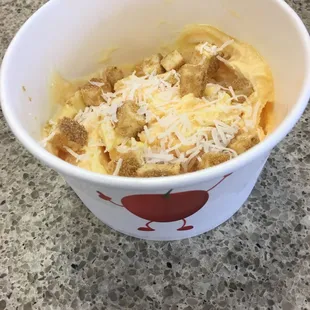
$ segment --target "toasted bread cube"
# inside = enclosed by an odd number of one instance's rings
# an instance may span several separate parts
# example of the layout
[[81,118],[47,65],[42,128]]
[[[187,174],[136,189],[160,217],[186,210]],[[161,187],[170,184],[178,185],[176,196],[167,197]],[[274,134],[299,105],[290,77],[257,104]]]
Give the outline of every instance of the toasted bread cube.
[[236,90],[240,90],[240,91],[252,88],[252,85],[249,80],[244,77],[237,77],[231,82],[231,86]]
[[180,165],[178,164],[146,164],[137,170],[137,176],[140,177],[152,177],[171,176],[180,174]]
[[151,74],[154,72],[156,73],[154,74],[160,74],[165,72],[165,71],[161,64],[161,60],[163,59],[162,55],[158,53],[159,54],[154,54],[153,56],[144,59],[141,65],[141,69],[144,74],[144,75]]
[[107,80],[110,84],[114,92],[114,85],[120,80],[124,78],[124,75],[122,70],[115,66],[109,66],[111,67],[107,67],[106,71],[105,69],[105,74],[107,78]]
[[202,54],[197,50],[196,49],[192,55],[192,57],[190,63],[196,65],[204,65],[206,69],[208,79],[212,79],[215,75],[219,68],[220,64],[220,63],[216,56],[205,52]]
[[104,75],[100,78],[92,78],[89,83],[100,88],[102,92],[112,92],[112,90],[113,90],[109,80],[108,81],[108,76],[106,74],[102,74]]
[[101,91],[100,87],[95,86],[90,84],[86,84],[81,90],[81,92],[85,105],[88,106],[98,106],[103,101],[101,97]]
[[100,105],[103,101],[102,94],[102,92],[110,92],[112,91],[112,87],[106,76],[102,77],[104,78],[94,78],[90,80],[90,82],[83,86],[80,90],[83,99],[86,106],[96,106]]
[[[119,154],[120,158],[122,158],[122,164],[120,170],[118,174],[120,176],[132,177],[136,177],[137,175],[137,170],[141,167],[143,166],[144,162],[143,155],[142,157],[142,152],[138,151],[130,151],[127,153],[123,154]],[[109,173],[112,174],[114,173],[117,163],[118,160],[114,160],[109,163]]]
[[174,51],[166,55],[161,61],[161,65],[163,66],[166,71],[177,70],[181,68],[185,63],[185,61],[182,55],[176,50],[174,50]]
[[235,91],[240,92],[244,91],[251,90],[253,91],[253,87],[250,81],[244,77],[242,76],[237,76],[237,74],[234,78],[229,81],[224,81],[220,82],[221,85],[225,87],[227,87],[232,86]]
[[232,81],[231,85],[235,91],[236,95],[244,95],[248,97],[254,92],[253,86],[249,80],[243,77],[239,77]]
[[68,140],[76,143],[82,146],[86,146],[88,139],[88,134],[84,126],[80,124],[76,121],[72,119],[65,117],[61,119],[58,125],[58,128],[62,134],[66,136]]
[[206,71],[203,65],[198,65],[186,64],[181,68],[180,72],[181,78],[180,85],[180,89],[181,95],[182,97],[186,95],[191,93],[196,97],[202,97],[205,89],[207,80],[206,79]]
[[209,152],[211,153],[206,153],[200,158],[202,159],[201,162],[198,162],[198,170],[199,170],[215,166],[227,161],[230,159],[230,155],[226,153],[221,153]]
[[208,70],[207,68],[207,73],[208,79],[210,79],[214,78],[220,66],[220,61],[216,58],[218,57],[214,56],[209,60]]
[[145,74],[142,67],[142,62],[136,65],[135,66],[133,71],[134,71],[136,76],[139,77],[145,76]]
[[[253,86],[249,80],[242,76],[239,76],[235,75],[235,77],[229,81],[222,81],[220,84],[224,87],[228,88],[231,86],[237,96],[243,95],[249,97],[254,91],[254,90]],[[246,100],[244,97],[240,97],[239,99],[238,97],[238,102],[242,103]]]
[[135,137],[139,132],[143,130],[143,126],[144,126],[146,122],[144,116],[137,114],[139,107],[134,101],[126,101],[119,109],[118,107],[117,116],[118,122],[116,123],[115,132],[119,135],[123,137],[129,137],[127,138]]
[[201,54],[196,48],[192,54],[190,61],[190,64],[197,65],[208,65],[210,60],[213,56],[210,54],[204,53],[206,54]]
[[228,148],[230,148],[236,151],[238,155],[239,155],[245,152],[260,142],[259,136],[258,136],[257,132],[253,131],[249,131],[251,132],[243,132],[237,135],[231,142],[228,146]]
[[51,140],[51,144],[58,149],[65,150],[64,147],[68,147],[74,151],[78,151],[86,145],[88,140],[88,134],[85,128],[76,121],[70,118],[64,117],[59,121],[57,129],[58,132],[55,135]]

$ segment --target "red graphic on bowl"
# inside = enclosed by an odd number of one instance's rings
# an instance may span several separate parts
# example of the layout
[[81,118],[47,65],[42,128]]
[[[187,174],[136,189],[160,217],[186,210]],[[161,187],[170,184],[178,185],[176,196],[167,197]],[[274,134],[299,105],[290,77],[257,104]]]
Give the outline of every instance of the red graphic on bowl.
[[196,190],[184,192],[172,193],[173,189],[163,194],[140,194],[127,196],[121,199],[121,205],[116,203],[109,197],[98,191],[97,192],[100,198],[118,206],[126,208],[128,211],[137,216],[148,221],[144,227],[139,227],[138,230],[143,231],[156,231],[149,225],[153,222],[169,222],[182,221],[183,225],[176,230],[181,231],[190,230],[194,227],[186,224],[186,218],[198,212],[209,200],[209,192],[225,180],[230,174],[223,177],[222,180],[206,191],[200,190]]

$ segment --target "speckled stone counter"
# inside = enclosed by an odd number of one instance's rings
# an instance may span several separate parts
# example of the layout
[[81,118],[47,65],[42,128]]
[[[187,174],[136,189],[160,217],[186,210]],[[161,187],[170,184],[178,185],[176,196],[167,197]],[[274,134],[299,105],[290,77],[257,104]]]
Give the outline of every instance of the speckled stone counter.
[[[42,165],[22,148],[10,132],[0,111],[0,299],[0,310],[7,309],[29,310],[34,309],[81,309],[85,310],[118,309],[162,309],[166,310],[217,309],[310,309],[310,130],[309,124],[310,110],[308,109],[292,133],[274,150],[258,183],[249,200],[239,212],[225,224],[211,232],[196,238],[175,242],[147,242],[124,236],[104,226],[84,206],[60,176]],[[12,37],[24,21],[46,1],[40,0],[0,0],[0,55],[1,59]],[[310,28],[310,0],[294,0],[289,2]]]

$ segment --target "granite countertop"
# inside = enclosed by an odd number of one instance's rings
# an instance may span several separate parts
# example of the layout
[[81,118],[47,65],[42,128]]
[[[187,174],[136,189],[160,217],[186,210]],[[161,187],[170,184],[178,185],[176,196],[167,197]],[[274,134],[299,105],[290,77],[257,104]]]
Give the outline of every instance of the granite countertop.
[[[85,310],[118,309],[162,309],[166,310],[215,309],[310,309],[310,157],[309,122],[310,112],[309,108],[293,131],[273,152],[249,200],[235,216],[223,225],[213,231],[196,238],[175,242],[149,242],[125,236],[106,227],[90,213],[59,175],[39,163],[17,142],[8,128],[0,112],[0,286],[0,310],[7,309],[29,310],[34,309],[81,309]],[[40,0],[0,0],[0,60],[17,30],[27,18],[46,1]],[[290,5],[299,13],[310,30],[310,0],[289,0]]]

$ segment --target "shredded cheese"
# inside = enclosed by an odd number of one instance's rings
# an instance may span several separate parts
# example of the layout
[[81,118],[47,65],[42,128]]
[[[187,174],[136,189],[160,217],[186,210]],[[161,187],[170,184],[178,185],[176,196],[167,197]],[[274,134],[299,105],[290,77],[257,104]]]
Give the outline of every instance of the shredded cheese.
[[238,101],[238,99],[232,87],[233,86],[229,86],[229,90],[231,94],[233,99],[236,101]]
[[117,162],[116,167],[113,173],[114,176],[117,176],[119,173],[122,166],[123,160],[121,157]]
[[[180,86],[181,76],[177,71],[172,70],[163,74],[156,75],[156,71],[143,76],[137,76],[135,72],[115,84],[115,92],[102,92],[102,103],[98,106],[87,107],[77,113],[74,119],[81,124],[89,131],[93,131],[100,125],[104,133],[105,139],[100,140],[96,139],[88,143],[88,147],[106,147],[105,152],[108,152],[107,141],[117,141],[113,147],[118,153],[123,154],[133,151],[142,151],[145,163],[177,163],[181,165],[184,172],[190,171],[196,161],[202,162],[201,153],[215,152],[228,153],[231,158],[238,156],[236,152],[227,146],[236,135],[241,127],[245,130],[254,126],[251,120],[257,116],[259,103],[252,109],[248,96],[242,95],[237,95],[231,85],[227,88],[217,84],[209,83],[205,92],[205,97],[184,100],[180,95]],[[137,142],[135,138],[117,140],[114,127],[118,125],[118,109],[123,106],[125,102],[130,100],[134,101],[138,106],[137,114],[145,117],[146,124],[139,136],[141,142]],[[207,42],[197,45],[196,48],[204,58],[214,56],[223,63],[230,65],[228,61],[218,54],[235,41],[230,40],[218,47]],[[79,155],[66,146],[65,150],[79,161],[87,160],[87,154]],[[113,175],[118,175],[124,160],[118,159]],[[56,134],[53,130],[41,143],[45,146],[50,139]],[[89,81],[92,86],[103,87],[104,83]],[[240,98],[246,99],[243,105],[237,102]],[[245,114],[248,118],[244,119]]]
[[56,132],[57,131],[54,131],[50,133],[47,137],[42,140],[41,140],[40,144],[44,147],[46,147],[48,142],[55,136]]
[[223,46],[218,47],[215,45],[213,45],[208,42],[206,42],[197,46],[196,49],[203,55],[205,52],[212,55],[212,56],[216,56],[219,52],[223,51],[226,47],[234,43],[234,40],[230,40],[226,42],[222,45]]
[[229,61],[228,61],[224,58],[218,55],[219,56],[216,56],[218,60],[219,60],[225,64],[229,67],[230,67],[230,65]]
[[76,161],[77,162],[82,161],[86,161],[88,158],[87,154],[81,154],[83,155],[78,154],[75,152],[70,148],[66,146],[64,146],[64,149],[70,154],[74,157],[75,157]]
[[217,52],[223,51],[226,47],[234,43],[234,40],[232,39],[226,42],[220,47],[217,49]]
[[89,81],[90,84],[97,87],[101,87],[105,85],[105,83],[101,82]]

